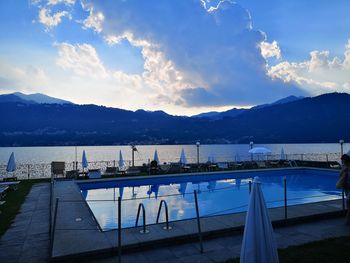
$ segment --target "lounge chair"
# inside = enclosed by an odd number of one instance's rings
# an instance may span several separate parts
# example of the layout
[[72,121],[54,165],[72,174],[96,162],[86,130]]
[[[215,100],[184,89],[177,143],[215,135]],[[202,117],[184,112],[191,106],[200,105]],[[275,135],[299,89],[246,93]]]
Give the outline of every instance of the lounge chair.
[[126,170],[126,174],[131,175],[136,175],[141,173],[141,171],[139,167],[135,166],[134,167],[130,167]]
[[4,182],[0,183],[0,187],[8,187],[9,190],[17,190],[18,186],[19,185],[20,181],[15,181],[11,182]]
[[105,171],[102,176],[103,177],[112,177],[117,175],[119,171],[119,168],[117,167],[107,167]]
[[218,162],[217,165],[218,168],[221,169],[228,169],[228,163],[226,162]]
[[150,164],[150,169],[149,167],[150,171],[150,174],[158,174],[158,173],[160,169],[158,165],[158,162],[154,160],[154,162],[153,160]]
[[0,186],[0,198],[1,200],[6,196],[8,188],[10,187],[7,186]]
[[65,175],[65,162],[51,162],[51,172],[53,176],[54,177],[58,177],[60,174],[63,178]]
[[256,161],[256,164],[258,168],[267,168],[265,161]]
[[89,179],[98,179],[102,177],[100,169],[90,169],[87,176],[88,176]]

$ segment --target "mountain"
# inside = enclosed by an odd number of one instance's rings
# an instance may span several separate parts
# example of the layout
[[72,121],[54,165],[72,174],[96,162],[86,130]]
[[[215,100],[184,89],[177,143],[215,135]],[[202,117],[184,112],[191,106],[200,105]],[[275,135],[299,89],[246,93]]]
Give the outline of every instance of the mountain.
[[205,118],[199,118],[172,116],[160,111],[154,112],[139,110],[135,112],[119,109],[93,105],[20,103],[21,102],[0,102],[0,113],[2,117],[2,123],[0,127],[0,146],[27,146],[50,145],[103,145],[126,144],[192,144],[199,140],[202,144],[219,143],[247,143],[251,141],[258,143],[309,143],[338,142],[340,138],[350,142],[350,113],[348,105],[350,105],[350,95],[345,93],[331,93],[315,97],[296,100],[287,103],[277,104],[245,111],[234,117],[229,117],[216,120]]
[[306,97],[300,96],[289,96],[285,98],[283,98],[281,99],[269,104],[265,104],[259,105],[252,107],[252,109],[258,109],[274,105],[289,103],[295,101],[305,98]]
[[17,102],[26,104],[28,103],[33,104],[31,103],[36,103],[36,102],[28,100],[23,99],[20,97],[14,94],[2,94],[4,95],[0,95],[0,103],[9,102]]
[[252,109],[260,109],[266,107],[273,106],[271,105],[283,104],[299,100],[305,98],[301,96],[299,97],[293,96],[289,96],[287,97],[279,100],[269,104],[264,104],[255,106],[249,109],[239,108],[235,108],[222,112],[214,112],[216,111],[211,112],[203,113],[196,115],[195,115],[191,117],[202,118],[209,118],[217,120],[221,119],[225,117],[235,117],[242,113]]
[[0,102],[16,102],[34,104],[32,103],[47,104],[73,104],[72,102],[52,97],[40,93],[30,94],[24,94],[20,92],[16,92],[11,94],[6,94],[0,95]]

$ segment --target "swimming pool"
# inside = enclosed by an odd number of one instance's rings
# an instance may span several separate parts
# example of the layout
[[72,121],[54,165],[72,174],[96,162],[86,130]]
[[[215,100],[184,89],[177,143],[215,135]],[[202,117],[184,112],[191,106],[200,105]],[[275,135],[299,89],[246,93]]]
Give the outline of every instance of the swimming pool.
[[104,231],[118,228],[117,217],[117,200],[120,195],[122,199],[122,228],[134,227],[139,204],[143,202],[146,212],[147,224],[155,223],[159,206],[161,200],[166,200],[169,210],[169,221],[181,220],[195,218],[194,190],[197,190],[200,214],[201,217],[234,213],[246,211],[249,197],[249,183],[256,175],[261,178],[263,192],[268,208],[284,206],[284,178],[286,176],[288,205],[292,205],[331,200],[341,198],[341,191],[335,188],[338,172],[318,169],[298,169],[282,169],[259,171],[241,171],[237,172],[195,175],[190,174],[177,176],[171,176],[114,180],[89,183],[78,183],[82,196],[86,201],[100,226]]

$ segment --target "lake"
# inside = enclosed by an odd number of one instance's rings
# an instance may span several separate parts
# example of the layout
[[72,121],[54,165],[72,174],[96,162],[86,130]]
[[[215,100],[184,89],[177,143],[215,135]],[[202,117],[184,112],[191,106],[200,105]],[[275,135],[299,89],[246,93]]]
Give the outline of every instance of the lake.
[[[46,163],[50,163],[54,161],[74,162],[75,158],[75,147],[69,146],[62,146],[58,147],[0,147],[0,164],[6,164],[11,153],[14,152],[17,163],[31,164]],[[272,151],[272,155],[280,155],[282,146],[288,157],[294,156],[298,159],[302,158],[300,154],[304,154],[304,159],[312,156],[320,160],[326,160],[326,154],[329,154],[329,160],[339,158],[340,148],[340,143],[331,143],[327,144],[254,144],[254,146],[263,146],[268,148]],[[182,148],[184,149],[188,162],[197,162],[197,150],[196,145],[143,145],[141,146],[136,146],[138,150],[135,154],[135,164],[140,165],[148,162],[148,159],[153,159],[154,151],[157,149],[160,162],[174,162],[179,161],[180,153]],[[223,145],[200,145],[199,149],[201,162],[206,162],[208,159],[208,155],[212,154],[217,161],[222,161],[235,160],[236,155],[240,155],[239,159],[249,158],[248,150],[251,148],[248,144],[227,144]],[[77,159],[80,163],[83,150],[85,150],[89,162],[102,161],[111,161],[119,159],[119,151],[121,150],[125,161],[128,163],[131,159],[131,146],[79,146],[77,149]],[[344,144],[344,152],[347,152],[350,148],[349,144]]]

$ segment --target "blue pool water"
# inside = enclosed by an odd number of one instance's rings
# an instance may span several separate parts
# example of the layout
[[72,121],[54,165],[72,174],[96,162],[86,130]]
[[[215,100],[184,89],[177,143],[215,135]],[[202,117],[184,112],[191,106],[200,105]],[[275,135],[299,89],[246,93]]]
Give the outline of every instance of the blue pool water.
[[295,169],[291,170],[260,171],[248,172],[237,172],[221,174],[196,175],[163,177],[142,179],[130,179],[109,181],[94,183],[79,183],[82,195],[86,200],[94,215],[103,230],[117,229],[117,197],[122,196],[122,228],[134,227],[139,203],[143,203],[146,211],[147,224],[155,223],[160,201],[166,200],[169,210],[169,221],[189,219],[195,217],[194,190],[198,191],[198,197],[200,216],[211,216],[246,211],[249,197],[249,181],[256,176],[260,177],[264,195],[268,208],[283,206],[284,190],[283,186],[284,176],[287,181],[287,193],[288,205],[292,205],[337,199],[341,198],[341,192],[334,187],[338,174],[337,172],[314,169]]

